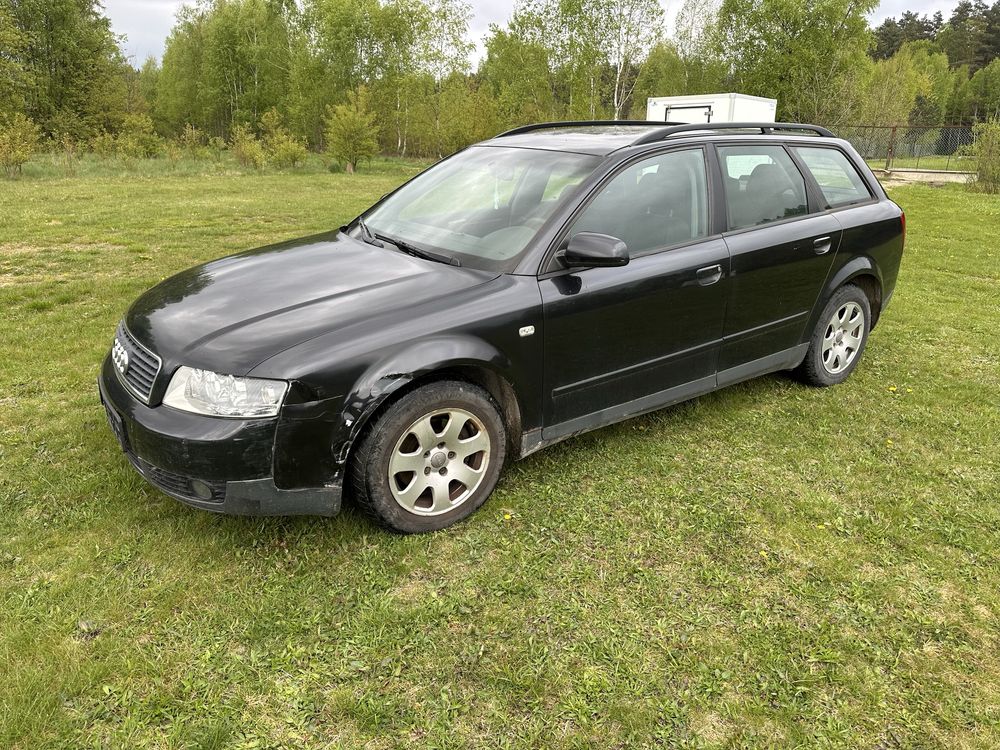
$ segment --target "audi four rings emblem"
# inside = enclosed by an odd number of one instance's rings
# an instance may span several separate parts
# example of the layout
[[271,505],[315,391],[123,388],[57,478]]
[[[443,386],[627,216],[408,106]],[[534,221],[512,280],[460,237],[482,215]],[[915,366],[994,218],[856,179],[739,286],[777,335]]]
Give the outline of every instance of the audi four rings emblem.
[[128,353],[119,340],[116,337],[112,351],[112,360],[119,372],[124,376],[128,370],[129,362]]

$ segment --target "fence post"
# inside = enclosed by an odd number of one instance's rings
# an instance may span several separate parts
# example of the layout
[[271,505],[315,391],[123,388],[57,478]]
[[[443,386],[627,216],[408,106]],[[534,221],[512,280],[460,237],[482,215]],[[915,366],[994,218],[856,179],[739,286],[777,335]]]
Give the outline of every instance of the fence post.
[[894,154],[894,148],[895,144],[897,127],[892,125],[890,132],[889,141],[886,157],[885,171],[888,172],[890,171]]

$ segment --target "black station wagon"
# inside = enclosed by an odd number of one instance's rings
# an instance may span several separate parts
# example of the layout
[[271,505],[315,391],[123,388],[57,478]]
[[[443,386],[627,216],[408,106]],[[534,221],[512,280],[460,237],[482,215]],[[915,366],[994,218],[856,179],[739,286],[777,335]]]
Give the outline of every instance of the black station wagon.
[[135,301],[119,326],[98,383],[113,431],[133,465],[160,490],[196,508],[235,514],[337,514],[344,489],[378,522],[400,533],[441,529],[469,515],[491,495],[506,459],[522,457],[562,439],[772,371],[795,370],[806,383],[826,387],[849,377],[894,289],[903,247],[905,218],[849,144],[820,127],[796,124],[732,124],[669,126],[646,121],[531,124],[466,149],[424,171],[338,230],[217,260],[167,279]]

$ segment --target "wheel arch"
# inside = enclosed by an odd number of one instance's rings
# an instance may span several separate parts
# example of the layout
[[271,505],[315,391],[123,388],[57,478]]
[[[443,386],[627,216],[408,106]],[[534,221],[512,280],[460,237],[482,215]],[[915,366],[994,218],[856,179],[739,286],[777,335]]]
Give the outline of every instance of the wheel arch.
[[346,465],[356,442],[375,422],[380,414],[409,393],[432,382],[456,380],[476,385],[487,391],[498,405],[507,433],[509,455],[519,455],[523,416],[521,400],[509,374],[510,361],[493,346],[481,340],[463,337],[449,338],[417,342],[411,347],[371,366],[355,385],[351,393],[344,400],[345,422],[350,428],[349,435],[337,451],[339,463]]
[[851,283],[862,289],[868,299],[872,315],[871,330],[877,325],[881,313],[883,297],[881,281],[873,273],[860,273],[854,276],[843,283]]
[[809,324],[804,331],[807,338],[819,321],[819,316],[833,294],[845,284],[852,283],[860,287],[868,299],[872,314],[872,330],[877,323],[881,313],[883,298],[883,283],[881,271],[873,259],[867,256],[856,256],[842,266],[828,278],[822,293],[819,297],[812,313]]

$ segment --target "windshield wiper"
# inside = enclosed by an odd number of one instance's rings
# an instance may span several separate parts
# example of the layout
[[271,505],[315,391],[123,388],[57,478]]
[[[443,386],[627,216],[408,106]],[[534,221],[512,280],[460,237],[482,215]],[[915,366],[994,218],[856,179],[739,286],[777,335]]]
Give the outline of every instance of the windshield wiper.
[[382,241],[390,243],[403,252],[413,256],[422,258],[455,266],[462,266],[458,258],[420,248],[405,241],[378,233],[372,233],[372,237],[377,241]]
[[361,239],[368,244],[369,244],[379,247],[384,247],[383,242],[379,240],[367,225],[363,217],[358,217],[357,222],[360,232]]

